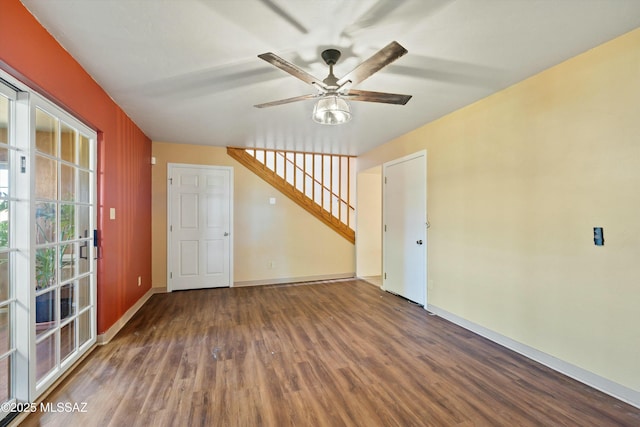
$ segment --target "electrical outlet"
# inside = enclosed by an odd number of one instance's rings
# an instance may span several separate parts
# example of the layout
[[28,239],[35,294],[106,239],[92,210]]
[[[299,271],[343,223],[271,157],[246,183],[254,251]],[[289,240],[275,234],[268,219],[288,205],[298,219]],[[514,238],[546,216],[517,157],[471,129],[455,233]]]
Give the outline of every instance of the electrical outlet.
[[142,280],[141,281],[141,276],[139,276],[138,279],[138,286],[141,286]]

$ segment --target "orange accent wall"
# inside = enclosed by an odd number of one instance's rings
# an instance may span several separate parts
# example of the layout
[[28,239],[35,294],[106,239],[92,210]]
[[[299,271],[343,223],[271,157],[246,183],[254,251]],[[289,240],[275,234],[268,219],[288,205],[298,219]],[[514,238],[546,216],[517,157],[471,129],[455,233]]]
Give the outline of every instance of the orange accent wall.
[[[0,68],[65,108],[98,132],[98,215],[97,224],[101,240],[101,257],[98,261],[98,304],[97,308],[98,334],[104,333],[151,288],[151,141],[66,50],[47,32],[18,0],[2,0],[0,19]],[[109,208],[116,208],[116,220],[109,220]],[[142,278],[142,286],[138,286],[138,277]]]

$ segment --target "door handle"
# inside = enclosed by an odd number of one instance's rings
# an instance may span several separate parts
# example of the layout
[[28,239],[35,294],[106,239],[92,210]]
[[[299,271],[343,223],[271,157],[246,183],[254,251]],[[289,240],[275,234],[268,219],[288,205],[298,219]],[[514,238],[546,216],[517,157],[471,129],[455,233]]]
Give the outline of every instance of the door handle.
[[226,231],[224,234],[225,237],[229,235],[228,231],[227,233]]
[[[79,247],[79,257],[82,259],[88,259],[88,251],[86,251],[88,248],[88,241],[87,241]],[[83,249],[85,250],[84,255],[83,253]]]
[[422,240],[418,240],[415,242],[419,245],[422,245],[423,243],[423,241]]

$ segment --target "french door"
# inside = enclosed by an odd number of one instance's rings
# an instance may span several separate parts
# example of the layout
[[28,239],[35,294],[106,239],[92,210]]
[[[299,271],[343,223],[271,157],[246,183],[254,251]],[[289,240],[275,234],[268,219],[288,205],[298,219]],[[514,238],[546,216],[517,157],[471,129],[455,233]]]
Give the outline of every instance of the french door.
[[46,388],[95,341],[95,262],[93,254],[93,231],[95,227],[95,154],[96,136],[94,132],[69,115],[38,97],[31,100],[31,118],[35,125],[31,130],[31,176],[33,183],[32,203],[34,286],[35,291],[34,314],[35,348],[31,349],[35,362],[35,394],[39,393]]
[[[96,132],[0,70],[0,403],[33,402],[96,342],[96,273],[93,244],[93,231],[95,227],[95,196]],[[4,409],[16,406],[2,405],[0,420],[8,414]]]

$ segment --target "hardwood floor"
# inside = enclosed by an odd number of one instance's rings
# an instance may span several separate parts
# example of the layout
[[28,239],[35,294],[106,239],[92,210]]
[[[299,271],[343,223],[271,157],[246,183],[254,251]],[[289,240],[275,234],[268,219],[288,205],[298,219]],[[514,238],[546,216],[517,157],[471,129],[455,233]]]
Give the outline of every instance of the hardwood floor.
[[428,313],[424,309],[358,280],[309,284],[189,291],[154,295],[109,344],[98,348],[45,400],[54,404],[86,402],[86,413],[34,413],[25,420],[26,426],[369,426],[640,426],[640,410],[625,404]]

